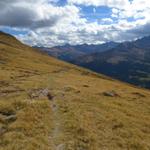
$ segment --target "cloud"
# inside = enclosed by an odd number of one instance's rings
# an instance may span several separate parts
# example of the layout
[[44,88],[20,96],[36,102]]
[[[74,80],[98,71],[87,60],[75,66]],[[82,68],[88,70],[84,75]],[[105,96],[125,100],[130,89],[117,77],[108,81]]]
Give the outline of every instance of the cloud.
[[104,18],[100,20],[104,23],[113,23],[113,20],[110,18]]
[[[125,0],[68,0],[68,3],[62,6],[57,4],[58,0],[36,0],[36,4],[34,0],[7,0],[3,1],[0,1],[0,26],[2,29],[2,26],[18,32],[21,32],[15,36],[20,39],[25,43],[32,45],[48,46],[49,47],[58,45],[71,44],[81,44],[85,43],[90,44],[97,44],[102,43],[108,41],[123,41],[136,39],[136,38],[150,34],[150,2],[147,0],[135,0],[131,1]],[[83,7],[90,6],[90,5],[94,6],[93,13],[96,9],[95,17],[99,12],[100,6],[107,6],[111,11],[110,16],[104,16],[93,21],[89,21],[86,16],[82,11]],[[24,31],[23,33],[20,31]]]
[[129,33],[135,36],[135,37],[139,37],[148,36],[150,35],[150,21],[149,23],[139,26],[136,27],[127,31]]
[[127,0],[68,0],[68,3],[73,4],[81,5],[90,6],[106,6],[110,7],[123,8],[128,6],[129,4],[130,6],[130,2]]
[[45,0],[37,0],[35,4],[35,1],[33,0],[21,0],[23,1],[16,0],[12,1],[8,0],[4,1],[0,1],[0,8],[1,6],[0,13],[0,25],[14,27],[31,28],[31,29],[47,27],[47,26],[50,27],[56,25],[58,21],[69,16],[68,11],[74,13],[73,11],[77,11],[79,10],[74,7],[70,6],[61,7],[57,7],[53,6],[50,2],[54,2],[55,1]]

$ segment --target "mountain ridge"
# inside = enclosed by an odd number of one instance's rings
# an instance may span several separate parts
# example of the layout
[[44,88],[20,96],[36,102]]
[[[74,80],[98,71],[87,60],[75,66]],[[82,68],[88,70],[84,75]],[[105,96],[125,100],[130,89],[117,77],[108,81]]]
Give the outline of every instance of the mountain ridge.
[[[133,42],[127,42],[120,44],[116,47],[105,52],[92,54],[93,55],[88,55],[79,58],[73,62],[72,63],[88,68],[97,72],[102,73],[109,76],[137,85],[142,86],[148,88],[150,88],[150,82],[149,77],[150,71],[148,65],[149,67],[150,61],[150,45],[149,43],[150,39],[150,35],[149,37],[145,37],[141,39],[139,39]],[[140,78],[144,78],[142,79],[146,81],[141,81]],[[131,78],[130,80],[130,76],[134,76]],[[141,44],[145,43],[144,46]],[[140,74],[141,71],[141,76]],[[142,74],[143,71],[143,76]]]
[[89,45],[87,44],[77,45],[73,45],[67,44],[63,46],[57,46],[50,48],[44,47],[40,47],[34,46],[34,47],[39,49],[47,53],[51,56],[58,58],[62,60],[69,61],[69,62],[81,56],[84,56],[86,54],[90,54],[96,52],[100,52],[109,50],[109,49],[114,47],[118,45],[118,43],[114,42],[107,42],[107,43],[95,45],[93,44]]

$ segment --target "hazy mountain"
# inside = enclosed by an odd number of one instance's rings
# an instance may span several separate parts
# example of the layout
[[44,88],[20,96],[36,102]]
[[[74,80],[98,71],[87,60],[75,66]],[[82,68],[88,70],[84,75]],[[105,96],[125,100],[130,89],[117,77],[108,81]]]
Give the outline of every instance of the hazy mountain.
[[150,88],[150,37],[145,37],[132,42],[127,42],[120,44],[116,47],[105,52],[99,53],[95,53],[81,57],[72,62],[78,65],[83,66],[97,72],[105,74],[117,79],[131,83],[137,85],[144,87]]
[[62,60],[69,61],[71,61],[79,57],[84,56],[84,55],[93,53],[97,52],[101,52],[106,51],[117,46],[118,44],[119,43],[112,42],[108,42],[108,43],[96,45],[90,45],[86,44],[80,45],[75,45],[75,46],[67,44],[63,46],[57,46],[52,48],[40,47],[35,47],[40,49],[41,49],[41,50],[46,52],[50,55],[54,57],[58,58]]
[[63,50],[67,50],[65,49],[70,50],[71,50],[73,49],[77,51],[87,53],[85,54],[97,52],[107,51],[107,50],[115,47],[119,44],[118,43],[112,42],[107,42],[107,43],[95,45],[94,44],[88,45],[89,44],[76,45],[72,46],[74,45],[69,45],[69,44],[62,46],[56,46],[55,48]]

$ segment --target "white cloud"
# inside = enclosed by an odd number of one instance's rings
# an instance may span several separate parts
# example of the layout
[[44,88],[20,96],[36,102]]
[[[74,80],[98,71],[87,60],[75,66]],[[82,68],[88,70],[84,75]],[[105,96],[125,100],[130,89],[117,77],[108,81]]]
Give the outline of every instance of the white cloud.
[[120,10],[119,12],[119,9],[113,8],[112,11],[112,15],[111,16],[115,18],[118,18]]
[[123,8],[128,7],[126,6],[130,5],[130,2],[127,0],[68,0],[68,3],[73,4],[83,5],[88,6],[92,5],[93,6],[106,6],[110,7]]
[[[101,43],[107,41],[117,41],[132,40],[138,37],[150,34],[150,15],[150,4],[148,0],[133,0],[131,3],[127,0],[68,0],[68,4],[61,6],[57,6],[57,0],[37,0],[35,4],[35,0],[7,0],[3,1],[0,1],[0,26],[7,26],[19,31],[25,30],[28,34],[20,34],[16,36],[24,42],[32,45],[53,46],[58,45],[62,45],[67,43],[72,44],[81,44],[85,43],[92,44],[96,44]],[[102,18],[100,22],[96,21],[92,22],[89,22],[86,17],[87,16],[83,17],[80,6],[75,5],[77,4],[99,6],[106,6],[111,7],[112,13],[110,17]],[[133,20],[128,21],[129,16]],[[111,18],[115,17],[115,21]],[[95,12],[95,9],[92,10]]]
[[106,23],[113,23],[113,20],[110,18],[104,18],[100,20],[103,22]]
[[[52,0],[37,0],[35,4],[35,1],[33,0],[21,0],[23,1],[15,0],[13,1],[7,0],[4,2],[0,1],[0,8],[1,6],[0,13],[0,25],[2,25],[14,27],[19,27],[35,29],[35,28],[48,27],[56,25],[60,20],[65,18],[66,20],[71,15],[72,17],[76,17],[76,15],[78,12],[79,11],[77,7],[73,6],[68,6],[60,7],[54,6],[49,2],[51,1],[52,3]],[[68,13],[69,11],[70,13],[70,14]]]

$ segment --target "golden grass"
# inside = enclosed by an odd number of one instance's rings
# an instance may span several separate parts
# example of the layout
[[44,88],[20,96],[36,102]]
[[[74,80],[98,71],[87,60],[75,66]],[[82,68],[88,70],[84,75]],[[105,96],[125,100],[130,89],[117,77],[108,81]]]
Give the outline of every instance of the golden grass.
[[[150,150],[150,92],[147,90],[137,88],[89,71],[57,60],[38,52],[30,47],[24,45],[7,35],[0,35],[0,41],[10,42],[7,44],[0,43],[0,150],[53,150],[57,149],[72,150]],[[30,91],[34,91],[36,89],[49,89],[49,92],[54,96],[53,100],[49,100],[47,96],[35,99],[31,99],[29,96]],[[113,97],[104,95],[103,92],[115,91],[118,95]]]

